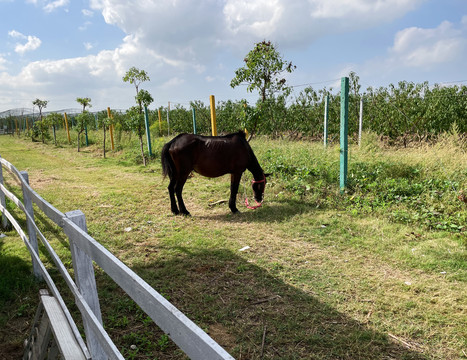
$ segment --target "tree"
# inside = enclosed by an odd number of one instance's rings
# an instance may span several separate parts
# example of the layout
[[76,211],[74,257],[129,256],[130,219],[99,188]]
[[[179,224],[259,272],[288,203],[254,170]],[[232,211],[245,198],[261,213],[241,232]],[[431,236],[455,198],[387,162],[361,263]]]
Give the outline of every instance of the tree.
[[143,140],[143,136],[145,132],[145,125],[143,111],[143,106],[147,106],[154,101],[149,92],[145,90],[139,90],[139,86],[142,82],[151,80],[146,72],[135,67],[131,67],[126,73],[123,78],[123,82],[128,82],[135,85],[136,93],[135,99],[138,105],[138,108],[131,108],[128,113],[127,125],[131,130],[136,132],[139,138],[142,157],[144,166],[146,166],[146,159],[144,155]]
[[86,111],[86,107],[92,107],[91,102],[91,98],[86,97],[82,98],[79,97],[75,100],[83,106],[82,113],[83,114],[78,115],[76,119],[78,123],[76,129],[78,132],[78,153],[80,150],[80,137],[83,132],[87,132],[87,125],[91,123],[92,119],[92,115]]
[[109,118],[107,111],[102,111],[97,114],[98,118],[98,123],[101,128],[102,126],[103,132],[103,157],[106,158],[106,132],[109,128],[114,122],[114,113],[111,113]]
[[88,111],[84,111],[75,117],[76,125],[75,127],[74,127],[78,134],[77,137],[77,147],[78,153],[80,150],[80,138],[82,133],[86,130],[87,126],[87,125],[91,124],[94,120],[94,116],[89,112]]
[[144,154],[143,137],[145,133],[145,120],[144,115],[141,111],[142,106],[146,107],[150,105],[154,101],[152,97],[148,91],[142,89],[135,98],[139,105],[139,107],[134,107],[130,109],[128,118],[127,125],[130,129],[136,133],[139,139],[141,152],[142,157],[144,166],[146,166],[146,159]]
[[[264,110],[264,106],[268,99],[272,99],[278,91],[288,95],[292,89],[286,85],[286,79],[283,77],[284,73],[291,73],[296,67],[290,62],[284,60],[273,44],[269,41],[263,41],[255,44],[254,49],[249,52],[244,60],[245,66],[240,68],[235,71],[235,75],[230,84],[232,88],[246,83],[248,92],[258,91],[260,96],[260,110]],[[256,133],[257,123],[257,116],[251,131],[252,134]]]
[[136,93],[136,99],[138,103],[139,107],[139,112],[142,113],[142,102],[140,98],[138,98],[139,92],[139,86],[142,82],[149,81],[150,81],[150,79],[147,73],[143,70],[141,70],[135,67],[131,67],[126,73],[123,78],[123,82],[128,82],[135,85]]
[[[33,105],[38,107],[39,108],[39,112],[40,122],[33,130],[33,135],[36,130],[39,134],[40,133],[43,144],[46,140],[44,139],[47,134],[44,133],[47,132],[47,128],[44,125],[42,121],[42,109],[47,107],[48,101],[46,100],[41,100],[37,98],[32,103]],[[34,139],[34,134],[33,137]]]
[[86,97],[84,98],[78,98],[80,97],[76,98],[76,101],[82,105],[83,107],[82,112],[84,112],[86,111],[86,107],[92,107],[91,102],[91,98]]
[[61,124],[63,120],[63,116],[62,115],[58,113],[52,112],[53,113],[48,114],[46,118],[45,117],[45,122],[47,126],[52,126],[55,146],[57,145],[56,136],[56,126],[60,125]]

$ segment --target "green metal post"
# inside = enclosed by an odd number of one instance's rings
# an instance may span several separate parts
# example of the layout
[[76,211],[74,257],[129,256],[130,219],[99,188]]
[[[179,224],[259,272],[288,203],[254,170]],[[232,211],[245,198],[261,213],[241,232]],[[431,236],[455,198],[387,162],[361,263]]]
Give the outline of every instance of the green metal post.
[[193,122],[193,133],[195,134],[197,133],[196,124],[196,113],[195,108],[192,108]]
[[145,117],[145,123],[147,138],[148,148],[149,156],[151,157],[153,156],[152,151],[150,133],[149,120],[148,115],[148,111],[147,106],[144,107]]
[[343,193],[347,183],[348,154],[348,115],[349,99],[348,95],[349,91],[349,78],[344,76],[341,80],[341,111],[340,116],[341,120],[340,125],[340,192]]
[[325,149],[327,147],[328,131],[328,125],[329,107],[329,95],[326,95],[325,100],[325,104],[324,123],[324,145]]

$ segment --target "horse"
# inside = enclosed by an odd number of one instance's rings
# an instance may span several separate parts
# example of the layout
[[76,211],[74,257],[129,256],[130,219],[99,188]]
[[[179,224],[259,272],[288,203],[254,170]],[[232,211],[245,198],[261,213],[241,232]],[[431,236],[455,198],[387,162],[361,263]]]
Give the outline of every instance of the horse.
[[260,205],[263,200],[263,195],[266,183],[266,178],[270,174],[265,174],[251,148],[243,131],[222,136],[204,136],[184,133],[177,136],[164,145],[161,154],[162,171],[164,178],[168,175],[170,180],[168,188],[172,213],[176,215],[181,214],[189,216],[182,197],[182,191],[188,177],[192,171],[210,178],[214,178],[227,174],[231,174],[231,180],[229,206],[232,213],[237,213],[236,200],[240,181],[243,173],[247,169],[251,172],[254,178],[252,185],[255,201]]

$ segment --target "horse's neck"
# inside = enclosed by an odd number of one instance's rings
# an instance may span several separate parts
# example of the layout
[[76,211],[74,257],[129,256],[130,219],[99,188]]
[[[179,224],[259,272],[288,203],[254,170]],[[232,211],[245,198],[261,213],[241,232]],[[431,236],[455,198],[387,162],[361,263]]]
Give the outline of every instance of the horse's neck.
[[250,159],[250,163],[248,167],[247,168],[252,174],[256,182],[257,181],[263,180],[264,176],[264,174],[263,170],[259,164],[259,163],[256,157],[252,151],[251,150]]

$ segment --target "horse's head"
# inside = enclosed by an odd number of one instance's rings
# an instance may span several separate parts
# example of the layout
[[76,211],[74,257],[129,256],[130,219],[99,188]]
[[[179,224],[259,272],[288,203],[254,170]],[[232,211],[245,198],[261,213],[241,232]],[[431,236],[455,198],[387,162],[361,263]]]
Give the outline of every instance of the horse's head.
[[263,179],[259,180],[253,180],[252,183],[252,188],[254,192],[254,197],[257,203],[261,203],[263,200],[263,196],[265,188],[266,182],[266,178],[271,174],[263,174]]

